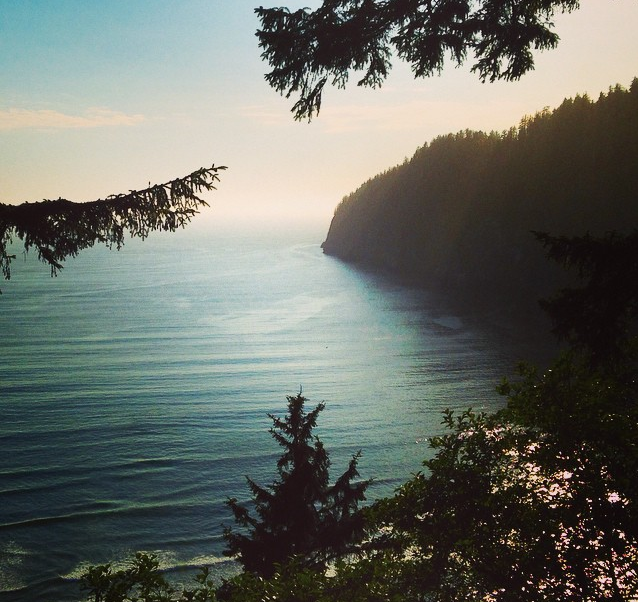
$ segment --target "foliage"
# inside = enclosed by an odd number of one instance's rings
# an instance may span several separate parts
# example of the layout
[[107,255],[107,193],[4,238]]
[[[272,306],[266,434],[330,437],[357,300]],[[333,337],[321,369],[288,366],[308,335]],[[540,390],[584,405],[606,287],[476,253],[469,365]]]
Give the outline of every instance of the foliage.
[[328,602],[325,594],[327,579],[324,573],[310,569],[298,562],[292,561],[284,565],[277,566],[272,574],[267,578],[248,572],[244,572],[224,584],[220,591],[220,599],[224,602],[261,602],[269,600],[280,602]]
[[560,338],[569,342],[570,346],[586,352],[594,364],[608,364],[609,369],[619,364],[618,357],[626,347],[632,333],[631,326],[638,312],[638,230],[634,231],[624,237],[616,232],[609,232],[599,239],[588,234],[581,237],[553,237],[543,233],[535,233],[547,250],[548,257],[560,263],[567,268],[577,268],[579,280],[587,280],[585,286],[565,288],[541,304],[553,320],[555,334]]
[[265,76],[271,86],[288,97],[298,93],[299,98],[292,108],[296,119],[310,118],[320,110],[323,90],[327,83],[344,88],[352,71],[361,73],[360,86],[379,87],[388,75],[393,54],[410,64],[415,77],[426,77],[441,72],[447,57],[460,66],[471,54],[475,62],[472,67],[482,81],[516,80],[535,66],[532,51],[555,48],[559,39],[554,31],[552,19],[557,12],[569,12],[579,7],[579,0],[558,0],[506,2],[502,0],[447,0],[435,2],[418,0],[324,0],[318,9],[255,8],[262,27],[257,33],[263,57],[273,69]]
[[[502,391],[510,393],[510,408],[492,416],[478,415],[468,411],[456,417],[449,411],[444,418],[450,433],[431,441],[437,455],[425,463],[428,474],[420,473],[399,489],[395,496],[376,505],[377,521],[380,532],[377,563],[393,559],[406,600],[577,601],[610,599],[631,600],[638,592],[638,536],[633,479],[636,465],[636,417],[613,405],[614,399],[596,399],[602,384],[563,359],[560,373],[549,372],[539,379],[533,371],[524,371],[525,378],[515,386],[505,385]],[[610,431],[596,434],[594,424],[583,430],[586,420],[560,411],[577,400],[578,406],[596,405],[597,418],[625,425],[631,432],[617,446]],[[543,415],[543,428],[535,424],[525,409],[542,400],[543,409],[552,411],[550,417]]]
[[153,230],[173,231],[186,225],[199,209],[207,204],[198,194],[215,188],[214,183],[219,180],[218,172],[226,167],[202,168],[182,178],[175,179],[164,184],[153,185],[143,190],[109,196],[107,199],[84,203],[76,203],[63,199],[13,205],[0,204],[0,265],[4,278],[9,280],[11,273],[11,260],[15,257],[7,253],[7,247],[15,235],[23,240],[25,252],[32,248],[37,249],[39,259],[50,266],[52,276],[63,267],[61,263],[67,256],[75,256],[82,250],[100,242],[119,249],[124,242],[124,236],[127,231],[131,236],[144,238]]
[[293,561],[277,567],[274,573],[267,579],[245,571],[225,584],[219,591],[219,599],[225,602],[261,602],[265,601],[290,602],[399,602],[404,600],[403,593],[397,587],[394,568],[389,562],[384,564],[369,562],[364,557],[347,561],[337,561],[329,574],[323,571],[316,571]]
[[363,533],[363,519],[357,505],[364,500],[369,481],[352,482],[359,476],[357,468],[359,453],[351,459],[347,469],[333,484],[329,486],[329,456],[321,441],[312,435],[319,413],[325,408],[322,402],[307,414],[304,409],[305,397],[300,393],[295,396],[288,396],[288,412],[283,419],[269,415],[273,422],[270,433],[284,451],[277,463],[279,478],[268,487],[262,487],[247,477],[247,481],[254,501],[255,517],[234,498],[227,500],[236,522],[243,531],[235,531],[229,527],[223,532],[228,544],[225,554],[237,557],[247,571],[263,576],[271,576],[276,566],[295,558],[304,566],[321,569],[330,561],[349,552]]
[[185,589],[180,592],[171,586],[159,570],[159,564],[155,556],[137,552],[128,567],[114,571],[111,565],[100,565],[90,567],[81,579],[81,586],[83,590],[87,591],[92,602],[215,602],[216,598],[214,585],[209,576],[207,568],[203,568],[196,578],[197,585],[192,589]]

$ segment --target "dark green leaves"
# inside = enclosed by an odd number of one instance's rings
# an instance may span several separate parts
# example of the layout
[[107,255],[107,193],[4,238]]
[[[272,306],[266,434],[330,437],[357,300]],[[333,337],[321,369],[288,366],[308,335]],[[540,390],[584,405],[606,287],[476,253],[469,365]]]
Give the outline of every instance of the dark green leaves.
[[169,585],[159,571],[159,564],[155,556],[137,553],[128,567],[116,570],[109,565],[101,565],[90,567],[81,579],[81,586],[95,602],[169,602],[174,599],[174,591]]

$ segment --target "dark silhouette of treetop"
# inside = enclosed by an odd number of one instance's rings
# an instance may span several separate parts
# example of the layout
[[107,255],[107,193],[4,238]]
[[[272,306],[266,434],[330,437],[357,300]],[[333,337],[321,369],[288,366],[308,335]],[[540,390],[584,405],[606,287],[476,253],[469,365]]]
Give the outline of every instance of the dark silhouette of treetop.
[[130,236],[144,238],[153,230],[173,231],[186,225],[199,209],[209,205],[198,195],[203,191],[213,190],[219,178],[219,171],[227,168],[214,165],[210,168],[202,168],[182,178],[178,178],[163,184],[152,185],[143,190],[109,196],[105,199],[86,203],[75,203],[62,198],[18,205],[0,204],[0,265],[4,279],[9,279],[11,274],[11,260],[15,257],[8,253],[7,248],[14,236],[23,240],[25,251],[36,248],[39,259],[49,265],[53,276],[63,267],[61,261],[70,256],[75,256],[82,250],[100,242],[119,249],[123,245],[126,231]]
[[564,287],[552,297],[541,301],[541,305],[552,319],[554,334],[574,347],[587,354],[593,365],[617,363],[622,351],[635,335],[635,322],[638,311],[638,229],[628,234],[609,232],[598,238],[588,233],[581,237],[552,236],[548,234],[536,232],[536,237],[546,248],[548,258],[576,271],[579,278],[579,286]]
[[305,566],[322,567],[331,560],[347,553],[363,533],[363,518],[358,508],[359,503],[364,500],[369,481],[352,482],[359,476],[357,468],[359,453],[352,457],[347,469],[333,485],[329,485],[329,456],[322,443],[312,432],[316,425],[318,415],[325,407],[322,402],[307,414],[304,409],[305,398],[300,393],[295,396],[288,396],[288,414],[282,419],[270,414],[273,424],[270,433],[284,451],[276,464],[280,478],[269,487],[262,487],[247,477],[247,481],[252,494],[256,516],[252,516],[249,510],[232,498],[227,501],[241,532],[226,527],[224,533],[228,546],[224,553],[229,556],[236,556],[246,570],[259,575],[270,576],[278,565],[294,558]]
[[263,57],[273,69],[265,76],[269,84],[287,97],[300,96],[292,109],[296,119],[311,118],[320,111],[323,89],[327,83],[344,88],[352,71],[361,74],[359,86],[379,87],[389,74],[392,54],[410,64],[415,77],[426,77],[441,72],[447,58],[460,66],[471,56],[473,61],[472,69],[482,81],[516,80],[535,66],[532,51],[555,48],[560,38],[552,29],[554,15],[558,12],[570,12],[580,6],[578,0],[334,0],[325,0],[317,10],[260,7],[255,10],[261,21],[261,29],[256,32]]

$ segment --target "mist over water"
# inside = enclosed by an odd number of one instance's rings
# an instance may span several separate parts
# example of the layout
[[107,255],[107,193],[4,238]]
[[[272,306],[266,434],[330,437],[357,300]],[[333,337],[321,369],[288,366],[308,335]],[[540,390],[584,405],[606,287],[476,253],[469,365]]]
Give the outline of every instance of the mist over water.
[[96,247],[69,261],[59,277],[50,279],[46,268],[32,257],[15,261],[12,281],[3,283],[0,301],[0,407],[0,600],[80,600],[77,578],[89,564],[123,561],[137,549],[157,553],[164,568],[179,579],[193,567],[211,563],[215,575],[228,575],[234,565],[223,556],[222,525],[233,521],[223,501],[232,496],[246,501],[245,474],[263,484],[273,481],[279,449],[269,434],[267,413],[284,414],[287,396],[302,390],[311,403],[326,402],[316,431],[330,452],[334,477],[360,448],[364,454],[359,465],[363,477],[376,479],[368,494],[371,499],[387,495],[419,469],[428,452],[427,439],[441,432],[441,411],[446,408],[494,409],[502,402],[493,388],[531,349],[512,332],[483,328],[449,312],[426,293],[361,272],[321,253],[324,227],[308,226],[285,229],[225,229],[213,227],[129,242],[119,253]]

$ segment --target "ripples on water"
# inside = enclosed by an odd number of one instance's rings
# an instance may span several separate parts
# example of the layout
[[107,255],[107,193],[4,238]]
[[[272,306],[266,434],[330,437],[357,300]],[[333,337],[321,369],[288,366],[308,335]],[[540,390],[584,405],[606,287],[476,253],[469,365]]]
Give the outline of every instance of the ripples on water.
[[268,431],[267,413],[284,414],[286,397],[302,388],[310,403],[327,402],[316,430],[330,452],[335,476],[357,450],[362,449],[361,476],[376,478],[369,497],[386,495],[418,469],[428,452],[427,439],[441,431],[441,411],[448,407],[496,408],[500,402],[493,387],[526,352],[515,339],[485,331],[437,307],[427,294],[360,272],[321,253],[322,228],[296,228],[283,232],[224,231],[213,227],[129,242],[118,254],[99,247],[82,253],[54,280],[35,259],[16,260],[13,279],[2,285],[0,363],[0,600],[75,600],[81,597],[75,580],[89,564],[122,561],[138,549],[157,553],[164,569],[177,578],[190,568],[210,563],[218,576],[233,570],[232,563],[222,557],[221,523],[233,523],[223,501],[230,496],[247,499],[245,474],[264,484],[272,481],[278,450]]

